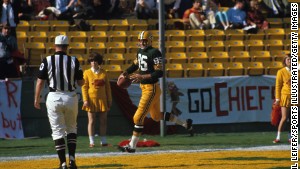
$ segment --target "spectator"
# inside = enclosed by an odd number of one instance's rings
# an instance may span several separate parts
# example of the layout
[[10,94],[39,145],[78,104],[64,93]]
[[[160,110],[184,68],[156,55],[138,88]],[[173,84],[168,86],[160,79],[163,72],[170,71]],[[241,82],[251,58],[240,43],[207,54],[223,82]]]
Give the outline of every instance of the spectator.
[[203,29],[205,27],[206,29],[208,25],[208,21],[206,19],[205,14],[201,7],[201,0],[194,0],[193,7],[185,11],[184,15],[183,16],[183,22],[187,24],[190,24],[193,29]]
[[202,8],[206,15],[206,17],[208,21],[211,26],[212,29],[216,28],[215,27],[216,22],[215,15],[216,11],[217,13],[218,7],[214,2],[213,0],[202,0]]
[[34,16],[33,14],[33,10],[32,1],[30,0],[22,0],[20,6],[21,6],[20,8],[20,12],[18,14],[19,20],[28,20],[26,21],[32,20],[33,16]]
[[108,19],[108,15],[107,14],[108,10],[110,7],[110,0],[93,0],[92,5],[94,11],[94,15],[93,18],[96,19]]
[[[10,4],[10,0],[3,0],[2,7],[0,12],[1,16],[1,24],[4,25],[6,25],[5,24],[10,26],[10,32],[12,36],[16,37],[16,27],[19,22],[18,15],[19,14],[16,14],[15,10],[14,6],[16,6],[17,9],[18,5],[14,5],[11,3]],[[16,2],[18,1],[14,1],[14,4],[18,3]]]
[[248,25],[253,25],[257,26],[255,28],[256,30],[261,29],[268,29],[268,22],[266,21],[264,16],[261,11],[259,7],[258,1],[256,0],[251,0],[250,3],[250,9],[248,10],[247,17],[247,21]]
[[39,14],[42,10],[46,9],[46,8],[51,6],[49,1],[47,0],[32,0],[33,10],[33,15],[35,16]]
[[110,84],[109,79],[107,75],[105,70],[100,67],[103,61],[103,57],[99,54],[94,52],[89,55],[89,61],[91,65],[91,69],[86,70],[84,73],[84,84],[82,87],[82,92],[83,100],[84,104],[82,109],[88,112],[88,132],[90,144],[89,145],[91,148],[95,146],[94,140],[96,119],[97,115],[99,116],[101,141],[100,144],[102,146],[109,146],[106,139],[107,119],[107,112],[109,111],[112,104],[112,100]]
[[182,18],[184,13],[187,9],[190,9],[193,5],[193,0],[182,0],[180,4],[180,9],[179,7],[178,12],[179,18]]
[[285,122],[290,115],[291,99],[291,55],[289,55],[284,58],[283,63],[285,67],[279,70],[278,70],[276,78],[275,93],[275,97],[276,99],[274,104],[276,105],[280,105],[281,107],[281,118],[280,122],[278,126],[278,130],[276,138],[273,142],[274,143],[279,143],[280,141],[280,135],[283,130]]
[[60,15],[56,18],[59,20],[67,20],[71,23],[73,22],[73,18],[72,18],[74,11],[74,7],[76,0],[56,0],[55,3],[55,8],[59,10],[60,11]]
[[0,61],[0,79],[11,78],[15,78],[20,77],[20,76],[14,63],[12,55],[12,52],[16,51],[18,49],[17,45],[17,41],[15,37],[10,35],[10,26],[6,24],[1,27],[2,31],[0,37]]
[[246,13],[242,10],[244,3],[244,1],[242,0],[236,0],[236,3],[234,7],[229,9],[227,12],[227,16],[230,23],[231,24],[230,27],[234,29],[241,29],[247,26],[246,19]]
[[136,5],[134,9],[136,13],[136,15],[138,19],[145,19],[156,18],[155,16],[157,15],[156,2],[153,0],[136,0]]
[[216,26],[217,28],[227,30],[230,26],[229,19],[228,21],[227,13],[224,11],[218,11],[216,14]]
[[262,0],[262,2],[263,6],[267,9],[268,17],[272,18],[273,17],[290,17],[290,3],[286,0]]
[[[178,14],[178,10],[180,7],[181,0],[164,0],[164,5],[167,16],[166,16],[168,19],[179,18]],[[159,4],[159,0],[157,0],[157,4]],[[156,6],[159,7],[159,5]]]

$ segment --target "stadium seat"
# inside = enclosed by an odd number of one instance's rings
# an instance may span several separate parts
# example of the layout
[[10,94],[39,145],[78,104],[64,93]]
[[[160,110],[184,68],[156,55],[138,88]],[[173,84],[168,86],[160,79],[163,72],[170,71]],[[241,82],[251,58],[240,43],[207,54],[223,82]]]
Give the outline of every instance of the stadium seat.
[[267,20],[269,24],[269,28],[283,28],[283,22],[282,18],[268,18],[265,20]]
[[264,30],[260,29],[259,29],[257,33],[252,33],[254,34],[251,33],[247,34],[247,38],[245,39],[250,40],[264,40],[265,39],[265,35]]
[[242,29],[231,29],[229,30],[225,30],[225,34],[226,38],[224,39],[229,40],[245,40],[246,36],[245,38],[245,31]]
[[226,40],[228,41],[224,41],[226,51],[243,51],[245,50],[245,46],[242,40]]
[[273,29],[269,29],[265,30],[266,38],[267,39],[274,40],[272,39],[278,40],[276,39],[283,40],[285,37],[285,30],[282,28],[271,28]]
[[125,59],[123,55],[124,54],[118,53],[113,53],[109,54],[105,54],[104,56],[104,59],[106,64],[115,65],[121,65],[125,64]]
[[[152,30],[148,31],[152,34],[153,38],[152,40],[154,41],[152,42],[158,42],[159,40],[159,31],[157,30]],[[169,40],[168,39],[166,35],[165,36],[165,41]]]
[[205,74],[208,76],[223,76],[225,75],[225,71],[222,63],[206,63],[205,65],[204,63],[204,68],[205,68],[207,73]]
[[264,62],[265,72],[269,75],[276,75],[278,70],[284,67],[282,62],[280,61],[274,61],[272,62]]
[[264,41],[265,49],[270,51],[273,50],[282,50],[284,49],[284,45],[282,40],[278,40],[272,39],[274,40],[266,40]]
[[107,53],[125,53],[126,51],[125,43],[123,42],[108,42],[106,43]]
[[226,71],[226,75],[229,76],[240,76],[245,75],[245,72],[242,62],[229,62],[227,63],[223,63],[224,67]]
[[264,74],[264,70],[263,63],[261,62],[244,62],[243,65],[245,69],[247,75],[252,76],[262,75]]
[[167,74],[165,75],[168,77],[184,77],[184,70],[182,66],[182,64],[169,64],[171,63],[165,65],[166,67],[165,69]]
[[230,60],[230,59],[227,52],[219,51],[214,51],[210,52],[207,52],[207,55],[211,63],[216,62],[229,62]]
[[188,58],[190,63],[202,63],[204,64],[209,62],[209,59],[206,52],[187,52],[187,58]]
[[81,42],[70,42],[69,45],[68,50],[68,54],[72,55],[73,54],[87,54],[87,49],[85,43]]
[[185,34],[187,37],[187,41],[204,41],[205,39],[205,34],[204,30],[199,30],[195,29],[197,30],[187,30],[186,29]]
[[66,32],[70,30],[70,25],[68,21],[58,20],[49,20],[49,24],[51,28],[51,31],[64,31]]
[[185,52],[185,45],[183,41],[169,41],[167,42],[166,43],[166,51],[169,52]]
[[207,52],[212,51],[224,51],[225,48],[224,45],[223,41],[217,41],[211,40],[213,41],[205,41],[206,50]]
[[229,54],[229,58],[230,58],[232,62],[247,62],[251,61],[251,58],[248,51],[232,51],[227,54]]
[[17,42],[19,50],[20,49],[22,49],[24,42],[25,44],[28,40],[27,37],[27,33],[24,31],[18,31],[16,32],[17,38]]
[[127,36],[125,31],[107,31],[106,33],[108,40],[108,42],[126,42],[127,40]]
[[166,22],[166,27],[165,25],[166,30],[171,30],[178,29],[178,27],[177,29],[175,25],[177,22],[181,22],[182,24],[182,19],[167,19]]
[[86,58],[84,58],[82,54],[70,54],[70,56],[75,56],[78,60],[81,65],[86,65],[88,63]]
[[128,23],[130,27],[130,30],[138,30],[142,31],[143,30],[147,30],[148,28],[148,24],[146,20],[136,19],[127,19]]
[[30,31],[30,26],[29,22],[24,20],[20,20],[19,24],[17,24],[16,31],[23,31],[27,32]]
[[69,41],[72,42],[80,42],[84,43],[87,42],[87,36],[85,31],[72,31],[70,32],[66,32],[67,36],[69,37]]
[[138,35],[143,31],[138,30],[134,30],[132,31],[127,31],[126,33],[127,37],[127,41],[130,42],[137,42],[138,40]]
[[110,27],[107,20],[88,20],[88,24],[91,26],[91,30],[94,31],[106,31],[110,30]]
[[105,43],[101,42],[90,42],[86,43],[87,50],[87,54],[88,52],[89,54],[93,52],[98,52],[96,53],[102,54],[106,53],[106,48]]
[[32,31],[34,32],[27,32],[28,43],[29,42],[41,42],[46,43],[48,38],[46,32],[36,31]]
[[186,70],[186,76],[189,77],[204,77],[205,75],[205,69],[203,67],[202,63],[186,63],[188,64],[183,64],[184,70]]
[[187,41],[186,43],[185,41],[186,51],[187,52],[202,52],[206,51],[206,48],[203,41]]
[[165,33],[165,34],[168,38],[168,41],[185,41],[186,39],[185,31],[181,30],[167,30]]
[[28,65],[37,65],[41,63],[41,54],[47,53],[46,52],[46,51],[44,43],[38,42],[32,42],[30,43],[26,43],[24,44],[25,50],[25,58],[27,59]]
[[273,59],[271,60],[276,61],[283,61],[283,58],[288,54],[290,54],[290,50],[273,50],[271,51],[270,52],[271,56]]
[[107,73],[109,79],[117,79],[123,71],[121,65],[103,65],[102,67]]
[[[291,40],[289,39],[285,39],[284,41],[283,39],[284,49],[285,50],[290,50]],[[298,42],[299,44],[299,41]]]
[[112,20],[108,20],[108,23],[111,28],[112,31],[128,31],[129,29],[129,25],[127,19],[110,19]]
[[244,42],[246,49],[246,50],[251,51],[264,50],[264,44],[262,40],[248,40],[244,41]]
[[291,23],[291,17],[285,17],[287,18],[283,18],[283,24],[284,28],[290,29]]
[[209,29],[205,30],[205,32],[206,40],[211,41],[216,41],[214,40],[218,41],[222,41],[225,40],[225,34],[223,30],[213,29]]
[[48,43],[44,43],[46,50],[46,54],[49,55],[53,54],[55,51],[55,47],[54,42],[46,42]]
[[222,12],[222,11],[226,12],[229,8],[230,7],[219,7],[218,10]]
[[158,19],[148,19],[148,30],[158,30]]
[[55,39],[56,36],[61,35],[66,35],[66,32],[60,31],[51,31],[47,32],[47,34],[48,40],[46,41],[54,43]]
[[86,32],[86,35],[88,39],[88,42],[105,42],[103,43],[107,42],[107,36],[105,31],[90,31]]
[[179,53],[168,53],[166,54],[166,58],[168,63],[187,63],[187,59],[188,61],[186,54],[187,53],[181,53],[177,52]]
[[269,51],[251,51],[249,52],[251,59],[252,57],[252,61],[259,62],[272,61],[272,58]]
[[125,46],[127,50],[127,53],[136,53],[139,47],[138,45],[139,45],[137,41],[133,42],[127,42],[126,41]]
[[126,64],[132,64],[133,62],[137,57],[136,53],[126,53],[124,54],[123,54],[125,61],[126,59]]
[[50,30],[50,26],[49,21],[45,21],[39,20],[40,21],[36,20],[32,20],[28,22],[30,23],[29,24],[31,27],[31,31],[43,31],[48,32]]
[[284,30],[285,34],[285,38],[283,39],[287,40],[291,39],[291,32],[298,32],[294,30],[289,29],[291,28],[287,28],[285,29]]

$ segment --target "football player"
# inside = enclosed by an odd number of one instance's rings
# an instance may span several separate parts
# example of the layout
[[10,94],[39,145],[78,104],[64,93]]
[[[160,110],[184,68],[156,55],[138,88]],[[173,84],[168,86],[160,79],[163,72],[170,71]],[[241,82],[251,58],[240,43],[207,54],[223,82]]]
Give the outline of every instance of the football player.
[[[158,85],[159,78],[163,76],[162,65],[162,56],[161,52],[157,49],[152,47],[152,36],[150,32],[146,31],[142,31],[138,36],[139,46],[137,53],[136,58],[131,66],[124,71],[122,75],[125,77],[129,77],[132,81],[140,83],[140,86],[142,91],[141,98],[139,103],[138,108],[135,113],[133,118],[134,124],[133,134],[129,145],[119,147],[120,150],[124,152],[134,153],[140,136],[142,134],[144,126],[144,119],[150,111],[151,118],[156,121],[160,121],[164,116],[166,121],[170,121],[183,126],[190,131],[192,131],[192,120],[190,119],[182,121],[172,114],[170,113],[166,113],[165,116],[161,113],[160,108],[160,96],[161,92],[159,84]],[[138,70],[138,73],[134,73],[134,72]]]

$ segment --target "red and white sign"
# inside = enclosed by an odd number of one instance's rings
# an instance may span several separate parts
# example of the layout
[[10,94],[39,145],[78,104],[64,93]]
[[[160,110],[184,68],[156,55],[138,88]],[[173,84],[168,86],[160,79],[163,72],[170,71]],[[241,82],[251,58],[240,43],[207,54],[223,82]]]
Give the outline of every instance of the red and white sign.
[[[194,124],[206,124],[229,123],[254,122],[270,122],[270,114],[273,102],[274,94],[275,76],[231,76],[229,77],[215,77],[193,78],[168,78],[166,82],[174,82],[182,96],[179,96],[179,101],[176,106],[182,113],[179,117],[183,119],[192,118]],[[141,91],[138,84],[133,84],[128,88],[128,92],[134,104],[137,105],[140,99],[140,95]],[[167,92],[166,108],[168,112],[171,110],[172,105],[169,92]]]
[[22,82],[21,80],[18,80],[14,81],[0,81],[0,138],[5,138],[20,139],[24,138],[23,127],[22,128],[21,115],[20,109],[21,103],[21,94]]

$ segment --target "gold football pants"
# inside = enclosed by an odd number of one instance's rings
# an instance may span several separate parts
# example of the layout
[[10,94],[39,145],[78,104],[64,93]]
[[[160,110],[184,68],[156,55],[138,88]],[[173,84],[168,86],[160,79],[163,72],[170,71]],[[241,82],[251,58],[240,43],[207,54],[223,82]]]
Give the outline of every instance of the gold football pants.
[[135,126],[136,125],[143,125],[144,123],[144,119],[149,111],[151,116],[151,117],[154,121],[158,121],[162,119],[162,114],[160,110],[160,96],[161,92],[160,87],[157,82],[156,84],[140,84],[140,89],[141,87],[142,93],[141,98],[139,103],[138,108],[133,118]]

